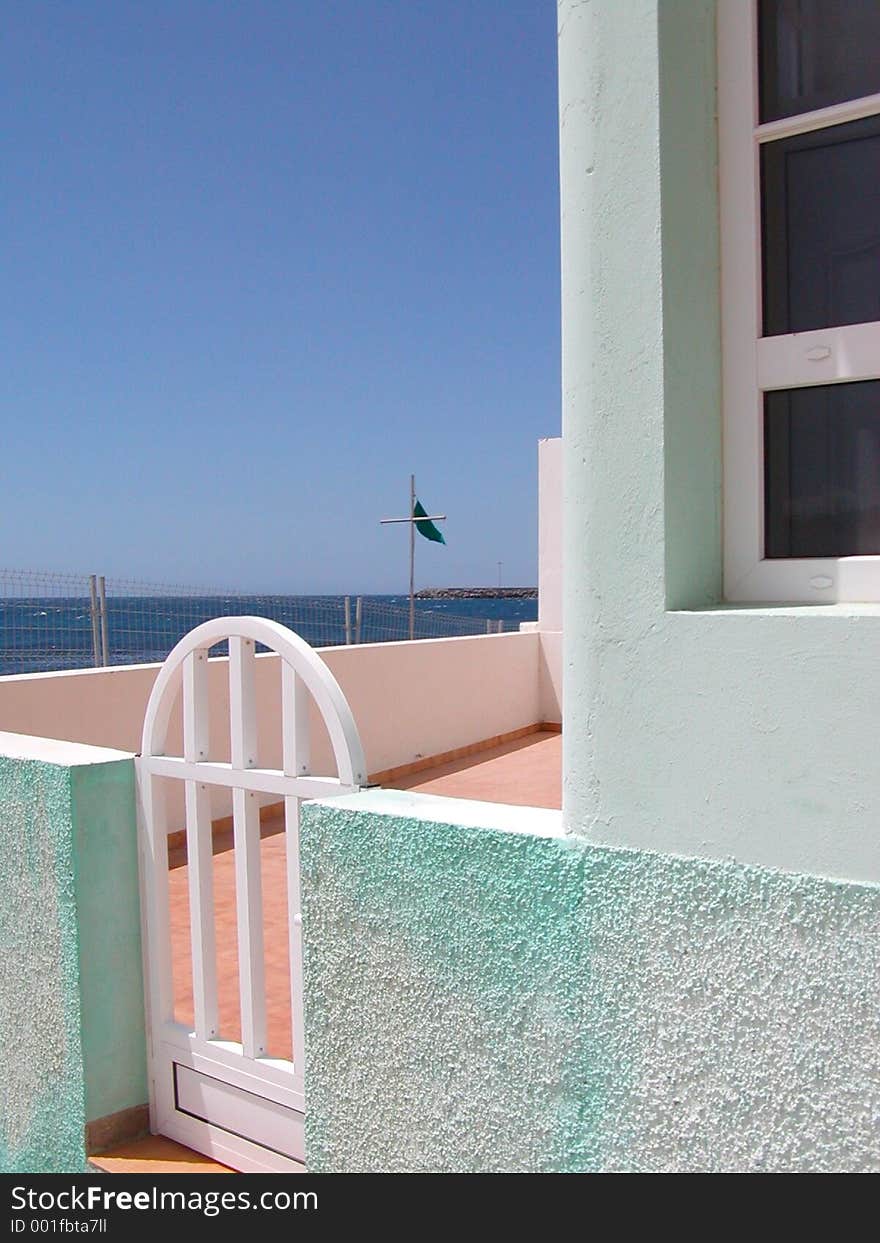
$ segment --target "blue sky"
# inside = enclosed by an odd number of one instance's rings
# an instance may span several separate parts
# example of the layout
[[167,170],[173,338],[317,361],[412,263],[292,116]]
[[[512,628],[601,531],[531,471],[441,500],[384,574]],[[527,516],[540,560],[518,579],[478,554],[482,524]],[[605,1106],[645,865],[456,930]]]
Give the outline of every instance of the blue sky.
[[417,540],[417,586],[495,583],[500,559],[507,584],[536,582],[537,439],[560,433],[556,9],[552,0],[278,0],[72,3],[24,0],[4,6],[0,67],[0,209],[5,269],[0,324],[2,416],[0,565],[103,573],[161,581],[295,592],[393,592],[407,589],[405,528],[379,526],[379,518],[405,514],[411,470],[428,511],[447,513],[446,547]]

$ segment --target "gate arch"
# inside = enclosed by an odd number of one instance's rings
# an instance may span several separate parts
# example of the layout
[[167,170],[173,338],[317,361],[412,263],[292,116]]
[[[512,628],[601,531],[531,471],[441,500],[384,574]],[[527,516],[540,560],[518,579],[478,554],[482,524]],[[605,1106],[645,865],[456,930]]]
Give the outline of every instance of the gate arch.
[[[144,960],[150,1046],[151,1128],[242,1170],[288,1170],[303,1162],[304,1064],[301,917],[299,871],[299,808],[302,800],[356,791],[367,780],[363,750],[351,710],[333,674],[308,644],[288,628],[262,617],[216,618],[195,628],[174,647],[158,674],[147,705],[137,766],[139,789],[139,842],[144,920]],[[269,1057],[267,1048],[259,805],[271,796],[284,803],[292,1047],[287,1058]],[[211,789],[231,791],[241,1042],[223,1039],[219,1030]],[[194,1021],[191,1028],[174,1020],[168,834],[179,826],[168,823],[165,780],[183,782],[187,857]],[[257,766],[256,648],[259,643],[280,657],[282,768]],[[210,718],[209,649],[228,640],[230,761],[209,759]],[[334,777],[312,774],[309,741],[310,701],[314,700],[326,726],[338,770]],[[180,694],[183,708],[183,755],[167,755],[171,713]]]

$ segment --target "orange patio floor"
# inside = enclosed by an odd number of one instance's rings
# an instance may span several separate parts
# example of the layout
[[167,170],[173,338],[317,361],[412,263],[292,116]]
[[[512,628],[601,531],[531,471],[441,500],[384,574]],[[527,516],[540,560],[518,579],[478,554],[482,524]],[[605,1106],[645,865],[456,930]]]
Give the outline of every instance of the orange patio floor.
[[542,731],[449,764],[423,771],[393,783],[393,788],[473,800],[556,809],[561,808],[561,733]]
[[[389,784],[394,787],[444,796],[526,806],[561,807],[561,734],[540,732]],[[280,819],[264,824],[261,857],[264,909],[264,956],[267,990],[268,1054],[288,1058],[291,1048],[290,995],[286,903],[285,840]],[[240,1041],[234,864],[230,833],[215,839],[214,891],[220,1038]],[[176,1020],[192,1025],[193,1013],[187,867],[183,850],[171,857],[170,886],[175,1012]]]
[[235,1172],[192,1150],[162,1136],[148,1136],[141,1139],[121,1144],[106,1152],[89,1158],[89,1163],[94,1167],[111,1174],[149,1174],[153,1175],[173,1173],[188,1174],[226,1174]]

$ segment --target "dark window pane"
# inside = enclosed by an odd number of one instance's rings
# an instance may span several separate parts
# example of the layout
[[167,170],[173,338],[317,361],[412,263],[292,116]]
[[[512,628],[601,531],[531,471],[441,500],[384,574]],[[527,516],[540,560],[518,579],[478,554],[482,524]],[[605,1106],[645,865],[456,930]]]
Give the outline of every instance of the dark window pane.
[[880,554],[880,380],[765,393],[765,556],[790,558]]
[[764,290],[764,335],[775,335],[819,328],[880,320],[880,116],[764,144],[761,151]]
[[761,0],[759,7],[759,49],[762,122],[802,113],[880,92],[880,3],[876,0]]

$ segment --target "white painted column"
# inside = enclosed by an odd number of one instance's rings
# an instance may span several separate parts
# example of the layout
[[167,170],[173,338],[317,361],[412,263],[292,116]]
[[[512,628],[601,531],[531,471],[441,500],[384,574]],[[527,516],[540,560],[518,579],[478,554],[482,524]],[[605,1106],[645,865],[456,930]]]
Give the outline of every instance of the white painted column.
[[593,4],[579,4],[574,0],[558,0],[558,40],[561,239],[563,492],[562,545],[567,562],[562,594],[563,629],[567,639],[567,657],[563,670],[563,817],[565,825],[581,826],[586,811],[584,793],[592,787],[593,758],[589,727],[590,658],[594,649],[587,641],[589,579],[585,546],[589,523],[586,456],[589,451],[589,412],[591,404],[591,363],[594,329],[590,314],[590,296],[593,284],[591,239],[593,152],[598,90],[594,82],[593,56],[595,15]]
[[662,434],[663,392],[657,0],[590,0],[560,0],[558,4],[562,295],[563,489],[563,629],[565,637],[563,680],[563,812],[568,830],[589,835],[602,814],[598,760],[607,715],[603,715],[602,661],[646,613],[663,612]]

